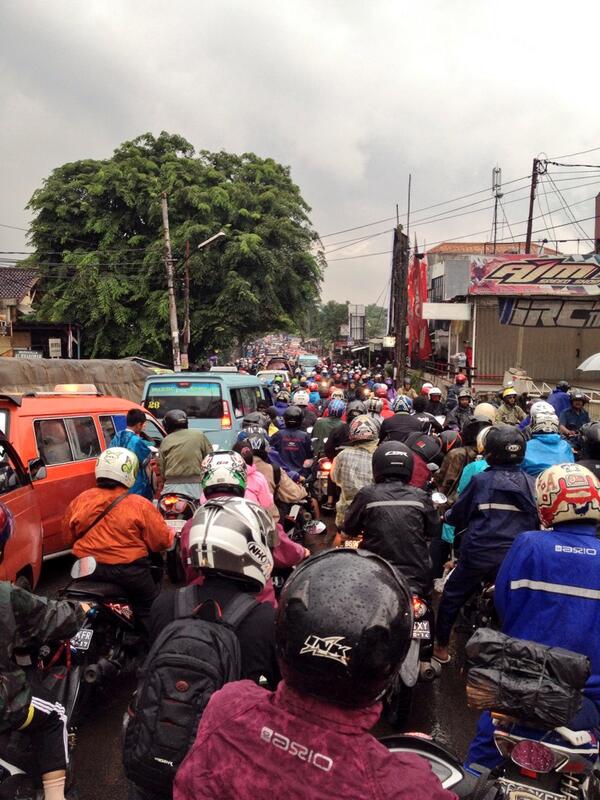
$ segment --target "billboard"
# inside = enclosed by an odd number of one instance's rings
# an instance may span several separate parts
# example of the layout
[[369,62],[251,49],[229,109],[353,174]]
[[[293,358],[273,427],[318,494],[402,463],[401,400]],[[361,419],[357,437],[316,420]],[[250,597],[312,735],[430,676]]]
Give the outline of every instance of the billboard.
[[534,328],[557,328],[561,327],[582,329],[593,328],[600,328],[600,299],[565,299],[512,297],[498,299],[499,304],[500,324]]
[[538,295],[562,297],[577,297],[600,296],[600,256],[563,256],[548,258],[543,258],[515,255],[491,256],[476,256],[470,262],[469,295]]
[[353,342],[366,340],[366,310],[364,305],[358,305],[348,304],[348,328],[349,346],[351,339]]

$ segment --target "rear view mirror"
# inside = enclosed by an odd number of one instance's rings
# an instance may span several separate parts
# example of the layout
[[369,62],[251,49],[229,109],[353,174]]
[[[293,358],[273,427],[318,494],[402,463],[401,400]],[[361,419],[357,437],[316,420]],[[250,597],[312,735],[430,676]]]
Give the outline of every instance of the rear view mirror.
[[447,499],[446,495],[438,491],[434,491],[431,496],[431,499],[434,505],[437,506],[445,505],[447,503]]
[[71,577],[75,580],[87,577],[92,574],[93,574],[96,569],[97,563],[94,557],[89,556],[78,560],[74,563],[71,569]]
[[39,458],[31,459],[28,463],[30,477],[32,481],[41,480],[47,477],[47,469],[45,464],[43,460]]

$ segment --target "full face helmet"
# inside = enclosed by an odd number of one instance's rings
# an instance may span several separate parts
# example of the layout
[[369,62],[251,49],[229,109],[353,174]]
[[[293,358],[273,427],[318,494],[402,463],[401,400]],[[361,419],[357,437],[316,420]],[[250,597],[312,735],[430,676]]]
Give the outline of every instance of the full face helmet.
[[99,455],[95,469],[95,474],[96,480],[104,479],[116,482],[130,489],[134,484],[138,473],[139,463],[137,456],[131,451],[122,447],[110,447]]
[[379,425],[373,417],[363,415],[357,417],[350,423],[349,430],[349,441],[353,443],[368,441],[372,441],[378,438],[379,434]]
[[341,399],[335,399],[329,402],[328,409],[328,413],[330,417],[341,418],[346,410],[346,403]]
[[203,459],[201,467],[200,481],[204,495],[208,498],[218,494],[231,494],[243,497],[247,484],[247,465],[239,453],[223,451],[210,454]]
[[393,405],[393,411],[396,413],[405,413],[409,414],[412,412],[413,406],[412,400],[408,397],[404,395],[398,395]]

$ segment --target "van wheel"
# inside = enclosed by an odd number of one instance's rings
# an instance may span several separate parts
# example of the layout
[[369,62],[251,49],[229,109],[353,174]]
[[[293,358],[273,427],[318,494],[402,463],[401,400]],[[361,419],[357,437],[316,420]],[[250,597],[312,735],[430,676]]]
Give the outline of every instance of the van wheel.
[[14,581],[14,585],[29,592],[32,592],[33,588],[30,580],[26,574],[19,574]]

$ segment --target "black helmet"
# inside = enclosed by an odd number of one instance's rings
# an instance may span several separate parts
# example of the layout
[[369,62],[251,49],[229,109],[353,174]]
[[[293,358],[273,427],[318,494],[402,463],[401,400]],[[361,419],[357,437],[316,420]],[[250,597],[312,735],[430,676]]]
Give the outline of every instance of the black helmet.
[[434,463],[441,464],[442,454],[442,447],[438,438],[417,432],[413,432],[406,438],[405,443],[413,452],[418,454],[428,463]]
[[523,460],[525,452],[526,441],[520,430],[513,425],[498,424],[491,427],[486,436],[485,441],[485,451],[484,456],[489,465],[515,465],[520,464]]
[[574,391],[570,392],[570,397],[571,403],[575,400],[580,400],[584,402],[584,403],[588,401],[587,397],[582,391],[578,390],[572,390]]
[[361,415],[368,414],[366,404],[362,401],[358,400],[354,400],[349,402],[346,409],[346,419],[348,424],[356,417]]
[[412,475],[413,469],[414,459],[411,451],[407,445],[396,441],[390,440],[379,445],[373,453],[372,462],[373,479],[377,483],[383,482],[386,478],[408,481]]
[[291,406],[286,408],[284,412],[283,417],[286,427],[294,428],[298,428],[301,426],[303,418],[303,412],[301,408],[297,406]]
[[569,382],[565,380],[562,380],[557,383],[557,389],[562,391],[564,392],[568,392],[570,388],[570,386]]
[[[259,427],[265,430],[265,424],[267,415],[266,408],[264,413],[259,412],[261,411],[252,412],[248,414],[243,418],[242,423],[242,429],[246,429],[250,428]],[[268,428],[268,422],[267,425]]]
[[238,435],[238,442],[247,443],[253,453],[266,458],[268,443],[268,438],[265,429],[261,426],[250,426],[243,429]]
[[282,676],[289,686],[304,695],[314,696],[333,704],[360,708],[370,705],[382,695],[398,671],[406,655],[412,636],[413,618],[411,593],[403,577],[385,559],[363,550],[337,549],[322,552],[308,559],[294,571],[285,584],[280,598],[276,624],[276,645]]
[[591,458],[600,458],[600,423],[595,422],[582,426],[581,431],[583,438],[583,448],[585,455]]
[[180,409],[173,409],[166,413],[163,419],[163,424],[165,429],[168,434],[180,429],[188,429],[188,418],[186,412]]
[[484,417],[474,416],[465,423],[461,434],[464,445],[475,446],[478,434],[484,427],[490,427],[490,420]]
[[439,437],[443,454],[447,453],[454,448],[460,448],[462,445],[462,438],[460,432],[453,430],[445,430],[440,433]]

